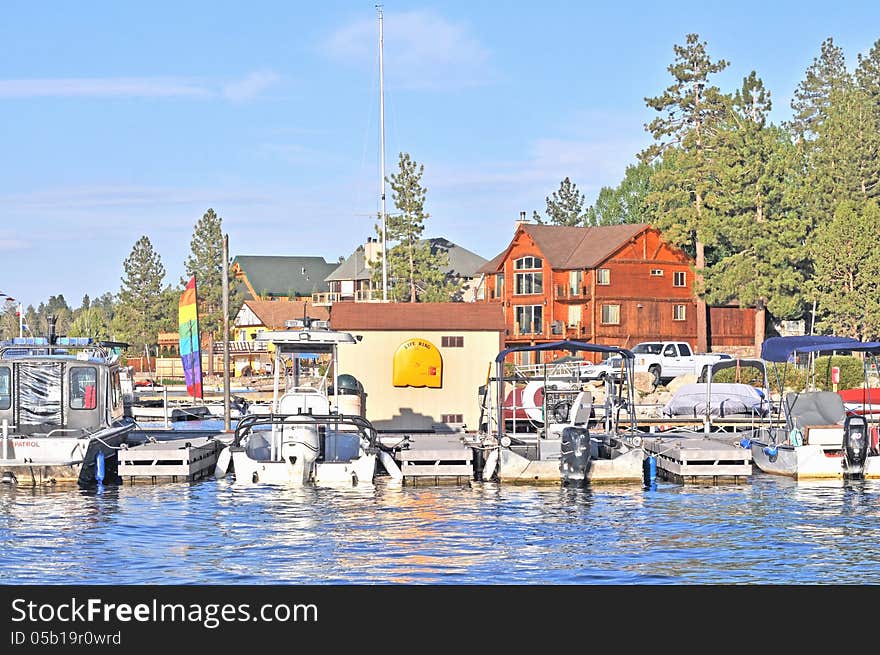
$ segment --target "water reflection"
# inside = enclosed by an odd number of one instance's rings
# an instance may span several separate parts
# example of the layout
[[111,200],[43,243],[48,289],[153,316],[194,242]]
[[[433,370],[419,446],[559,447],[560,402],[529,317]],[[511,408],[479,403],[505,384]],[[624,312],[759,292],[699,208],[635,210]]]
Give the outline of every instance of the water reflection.
[[489,483],[442,486],[404,486],[380,478],[374,486],[288,487],[237,485],[229,479],[184,483],[137,484],[93,490],[0,486],[0,582],[48,584],[176,583],[289,584],[666,584],[671,583],[880,584],[880,481],[802,482],[758,474],[745,484],[711,486],[660,484],[653,491],[630,485],[577,488],[520,486]]

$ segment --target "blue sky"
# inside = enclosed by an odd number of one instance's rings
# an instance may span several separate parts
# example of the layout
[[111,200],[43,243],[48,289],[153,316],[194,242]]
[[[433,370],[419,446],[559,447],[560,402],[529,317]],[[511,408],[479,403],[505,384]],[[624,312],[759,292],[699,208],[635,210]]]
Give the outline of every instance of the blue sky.
[[[179,282],[196,222],[210,206],[222,217],[232,255],[347,256],[373,232],[379,202],[378,19],[374,2],[209,1],[129,3],[98,1],[81,3],[4,0],[0,34],[0,291],[34,306],[59,293],[74,307],[84,296],[119,291],[125,258],[141,235],[149,236],[167,271],[166,283]],[[727,92],[755,69],[773,95],[773,121],[787,120],[791,96],[827,36],[844,49],[850,69],[880,36],[880,2],[676,2],[670,3],[500,2],[384,2],[385,133],[386,175],[396,172],[398,153],[407,152],[425,168],[427,236],[443,236],[489,259],[508,245],[519,211],[544,210],[545,200],[568,175],[591,203],[602,186],[617,184],[638,151],[651,141],[643,126],[653,117],[643,98],[659,94],[672,81],[666,69],[687,33],[698,32],[712,57],[732,64],[714,80]],[[387,209],[394,211],[389,188]]]

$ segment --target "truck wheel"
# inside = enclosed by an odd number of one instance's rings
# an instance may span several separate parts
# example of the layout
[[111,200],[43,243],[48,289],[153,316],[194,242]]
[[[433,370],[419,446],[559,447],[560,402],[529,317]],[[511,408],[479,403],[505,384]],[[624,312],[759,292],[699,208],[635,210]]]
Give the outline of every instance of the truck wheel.
[[660,366],[652,366],[649,369],[649,373],[654,377],[652,382],[654,390],[659,386],[661,382],[660,373]]

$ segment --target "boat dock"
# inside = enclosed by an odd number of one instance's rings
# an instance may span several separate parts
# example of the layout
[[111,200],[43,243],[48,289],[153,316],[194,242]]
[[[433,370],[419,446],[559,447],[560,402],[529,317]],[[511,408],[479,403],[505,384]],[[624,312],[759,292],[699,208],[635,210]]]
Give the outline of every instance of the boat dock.
[[406,444],[393,455],[403,474],[403,484],[412,485],[467,484],[474,479],[474,449],[463,442],[463,433],[444,433],[440,432],[411,435],[383,435],[381,440],[385,445]]
[[126,482],[148,481],[154,483],[162,481],[196,481],[213,475],[217,457],[224,444],[222,440],[211,435],[176,438],[164,441],[148,440],[138,445],[120,450],[118,474]]
[[642,438],[642,445],[647,455],[655,458],[658,477],[679,483],[720,482],[741,482],[750,477],[753,471],[751,451],[708,435],[688,434],[683,435],[672,432],[655,436],[649,435]]

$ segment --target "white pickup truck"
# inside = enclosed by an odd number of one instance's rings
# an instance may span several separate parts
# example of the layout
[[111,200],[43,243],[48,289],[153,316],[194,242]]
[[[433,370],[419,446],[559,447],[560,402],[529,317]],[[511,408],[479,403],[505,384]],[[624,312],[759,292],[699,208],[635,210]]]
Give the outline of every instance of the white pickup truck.
[[699,377],[703,376],[707,367],[722,359],[730,359],[731,355],[719,353],[696,354],[687,342],[664,341],[644,342],[637,344],[631,349],[635,356],[634,372],[647,372],[652,374],[654,378],[654,386],[664,383],[680,375],[690,374]]

